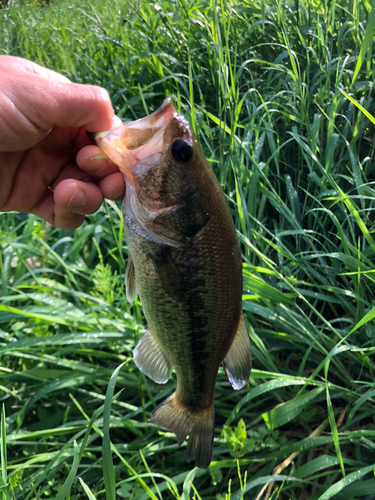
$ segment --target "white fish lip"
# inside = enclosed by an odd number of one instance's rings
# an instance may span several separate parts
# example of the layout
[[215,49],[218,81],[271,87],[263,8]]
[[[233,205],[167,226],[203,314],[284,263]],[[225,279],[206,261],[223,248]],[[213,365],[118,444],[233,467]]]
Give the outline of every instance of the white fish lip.
[[135,121],[127,122],[122,123],[121,127],[108,131],[97,133],[94,137],[96,143],[104,152],[119,168],[130,181],[132,178],[132,173],[134,168],[137,163],[141,162],[151,166],[159,161],[161,156],[164,152],[164,132],[173,117],[177,115],[171,98],[166,98],[160,108],[151,114]]

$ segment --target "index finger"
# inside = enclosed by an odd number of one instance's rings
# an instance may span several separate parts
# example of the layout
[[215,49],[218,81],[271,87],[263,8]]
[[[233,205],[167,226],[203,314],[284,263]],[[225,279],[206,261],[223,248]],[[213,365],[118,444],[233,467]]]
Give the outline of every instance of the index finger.
[[76,160],[78,167],[99,181],[98,185],[102,193],[105,198],[120,201],[124,198],[125,190],[125,180],[124,175],[110,159],[104,155],[102,150],[97,145],[90,145],[81,149],[77,155]]
[[80,150],[77,155],[76,160],[78,166],[82,170],[91,175],[97,179],[101,179],[115,172],[119,172],[119,168],[108,158],[98,146],[94,145],[88,145]]

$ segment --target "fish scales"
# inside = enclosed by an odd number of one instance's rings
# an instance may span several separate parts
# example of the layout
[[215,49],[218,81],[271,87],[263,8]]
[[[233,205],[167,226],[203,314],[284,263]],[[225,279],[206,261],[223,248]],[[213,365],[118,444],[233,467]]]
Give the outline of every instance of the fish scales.
[[[169,353],[169,358],[177,374],[178,384],[177,393],[182,404],[189,407],[198,396],[208,406],[212,405],[213,388],[219,365],[228,350],[236,331],[233,326],[238,324],[241,312],[239,296],[242,292],[242,278],[240,270],[233,274],[234,265],[238,259],[238,245],[232,224],[223,224],[223,218],[229,214],[220,213],[220,207],[226,207],[219,198],[218,217],[212,216],[200,234],[186,246],[170,249],[170,256],[179,270],[186,285],[182,301],[175,301],[167,295],[154,268],[147,239],[139,237],[129,218],[125,218],[127,243],[135,265],[137,289],[141,299],[148,325],[157,336],[165,351]],[[218,316],[215,312],[218,308],[224,312]]]
[[[132,130],[121,130],[122,135],[130,136],[137,146],[134,150],[127,141],[120,142],[112,132],[97,135],[96,142],[120,167],[125,174],[127,190],[123,206],[126,239],[131,257],[127,271],[127,295],[131,301],[136,292],[140,296],[148,327],[135,350],[134,357],[137,366],[156,382],[166,383],[173,367],[177,377],[177,388],[175,393],[152,412],[150,421],[176,433],[180,445],[188,435],[187,455],[189,461],[196,452],[196,465],[206,468],[211,461],[214,431],[214,414],[213,403],[215,382],[219,366],[222,361],[233,388],[238,389],[244,386],[249,378],[251,362],[250,343],[242,311],[242,267],[239,245],[231,215],[219,184],[207,162],[193,132],[185,118],[176,113],[169,99],[154,114],[138,121],[123,124]],[[119,160],[118,152],[122,147],[122,156]]]

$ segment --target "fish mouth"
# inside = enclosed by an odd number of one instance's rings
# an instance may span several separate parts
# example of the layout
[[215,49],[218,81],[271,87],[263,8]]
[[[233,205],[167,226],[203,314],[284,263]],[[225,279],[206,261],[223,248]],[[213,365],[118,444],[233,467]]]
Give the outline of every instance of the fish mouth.
[[132,173],[136,164],[140,162],[143,164],[151,166],[157,163],[161,158],[164,153],[164,133],[166,128],[172,119],[177,113],[175,109],[171,98],[167,98],[157,110],[151,114],[135,121],[123,122],[122,126],[112,130],[95,134],[94,139],[96,143],[130,180],[132,177]]

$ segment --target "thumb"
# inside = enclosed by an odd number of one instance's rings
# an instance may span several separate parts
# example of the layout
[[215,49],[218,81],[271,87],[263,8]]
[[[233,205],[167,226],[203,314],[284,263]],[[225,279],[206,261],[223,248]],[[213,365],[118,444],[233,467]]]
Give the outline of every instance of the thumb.
[[34,107],[37,103],[44,108],[38,113],[39,127],[45,130],[57,127],[61,128],[72,127],[81,127],[90,132],[96,132],[112,129],[113,123],[116,119],[112,106],[108,92],[103,88],[96,86],[49,80],[43,96],[38,96],[37,102],[32,103]]
[[0,119],[0,135],[3,139],[1,150],[6,151],[23,150],[33,146],[45,137],[51,129],[56,127],[63,128],[81,127],[90,132],[96,132],[113,129],[117,119],[114,113],[108,93],[105,89],[96,86],[72,83],[67,79],[48,76],[48,69],[43,74],[26,71],[20,71],[14,66],[3,72],[0,64],[0,107],[2,111]]

